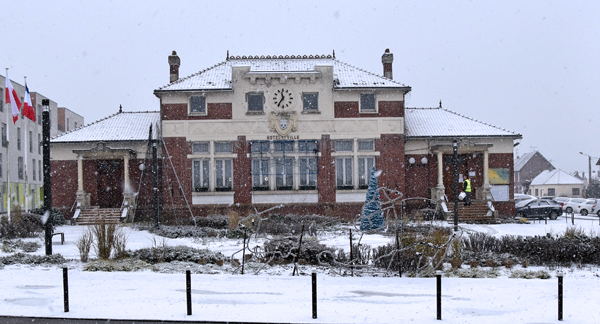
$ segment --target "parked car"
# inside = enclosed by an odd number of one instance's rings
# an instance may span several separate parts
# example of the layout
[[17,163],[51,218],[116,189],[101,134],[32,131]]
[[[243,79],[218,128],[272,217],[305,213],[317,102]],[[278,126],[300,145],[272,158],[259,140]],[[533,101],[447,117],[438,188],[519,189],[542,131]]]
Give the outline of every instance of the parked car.
[[562,209],[567,213],[576,213],[580,214],[584,216],[587,215],[592,208],[595,201],[582,198],[572,198],[563,203]]
[[530,195],[524,194],[514,194],[514,200],[515,204],[516,204],[522,201],[526,200],[535,199],[536,197]]
[[592,207],[590,211],[590,214],[596,214],[599,218],[600,216],[600,199],[590,199],[594,201],[594,205]]
[[553,200],[558,203],[561,204],[562,204],[568,200],[572,198],[566,197],[555,197]]
[[561,214],[562,216],[563,211],[559,204],[552,200],[544,199],[531,199],[520,202],[516,206],[516,217],[535,218],[541,219],[548,218],[553,220],[557,219]]

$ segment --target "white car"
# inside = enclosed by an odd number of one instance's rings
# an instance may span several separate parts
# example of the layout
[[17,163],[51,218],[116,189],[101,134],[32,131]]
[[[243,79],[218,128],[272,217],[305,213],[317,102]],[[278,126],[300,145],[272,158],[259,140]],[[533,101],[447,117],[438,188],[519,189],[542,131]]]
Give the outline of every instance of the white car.
[[567,213],[577,213],[585,216],[592,211],[593,207],[596,203],[595,199],[572,198],[563,203],[563,210]]
[[514,194],[514,200],[515,204],[518,204],[519,202],[531,199],[536,199],[536,197],[530,195],[524,194]]

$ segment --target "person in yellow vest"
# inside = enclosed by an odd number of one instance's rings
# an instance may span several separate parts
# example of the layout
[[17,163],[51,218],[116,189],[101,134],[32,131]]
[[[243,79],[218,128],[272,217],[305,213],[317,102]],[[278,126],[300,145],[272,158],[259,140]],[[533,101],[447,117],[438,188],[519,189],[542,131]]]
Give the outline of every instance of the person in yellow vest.
[[466,194],[464,206],[470,206],[471,204],[471,181],[469,180],[469,176],[467,173],[463,182],[463,190],[465,193]]

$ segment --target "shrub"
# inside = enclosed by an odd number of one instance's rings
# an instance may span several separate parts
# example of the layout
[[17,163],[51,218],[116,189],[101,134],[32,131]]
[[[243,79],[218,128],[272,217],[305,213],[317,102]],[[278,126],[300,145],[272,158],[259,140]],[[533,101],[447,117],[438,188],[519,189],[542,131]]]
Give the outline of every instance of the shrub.
[[88,262],[90,249],[93,243],[93,239],[94,239],[93,235],[88,228],[82,234],[77,240],[75,244],[78,249],[80,256],[81,261],[85,263],[86,262]]
[[0,257],[0,263],[7,265],[14,264],[31,264],[35,265],[48,264],[64,264],[66,261],[63,256],[59,254],[55,254],[47,256],[32,255],[23,253],[16,253],[8,256]]
[[21,250],[24,252],[34,252],[38,250],[41,246],[38,242],[25,242],[20,239],[15,241],[10,241],[6,240],[2,242],[2,246],[1,248],[2,252],[8,253],[12,253],[16,251],[17,250]]
[[[52,209],[51,211],[52,221],[53,226],[57,226],[64,225],[66,222],[64,216],[64,214],[60,211],[56,209]],[[31,213],[39,215],[43,215],[45,211],[45,209],[41,208],[35,208],[30,210]]]
[[148,263],[154,264],[161,262],[167,262],[178,261],[199,263],[203,258],[206,263],[217,264],[217,260],[222,260],[226,258],[219,252],[213,252],[207,249],[197,249],[187,246],[168,246],[164,245],[159,247],[145,248],[131,252],[132,256]]
[[44,231],[44,228],[41,219],[38,215],[28,213],[16,212],[12,215],[10,223],[7,216],[0,217],[0,238],[5,238],[9,239],[16,238],[22,238],[35,237]]
[[533,279],[547,279],[551,278],[551,276],[547,271],[543,270],[533,271],[519,270],[515,270],[510,274],[509,278]]
[[133,271],[150,270],[155,270],[153,266],[141,260],[129,259],[122,260],[115,261],[111,260],[96,260],[91,262],[84,266],[83,271],[104,271],[108,272],[117,271],[125,271],[129,272]]
[[[269,240],[264,243],[265,259],[278,258],[286,261],[287,262],[293,262],[296,255],[299,242],[299,238],[293,237],[289,237],[285,238],[281,238]],[[332,261],[332,256],[334,256],[336,252],[334,248],[329,247],[314,240],[303,240],[300,251],[300,258],[304,259],[308,264],[315,265],[319,265],[318,255],[322,252],[328,251],[327,254],[321,257],[321,262],[328,262]]]

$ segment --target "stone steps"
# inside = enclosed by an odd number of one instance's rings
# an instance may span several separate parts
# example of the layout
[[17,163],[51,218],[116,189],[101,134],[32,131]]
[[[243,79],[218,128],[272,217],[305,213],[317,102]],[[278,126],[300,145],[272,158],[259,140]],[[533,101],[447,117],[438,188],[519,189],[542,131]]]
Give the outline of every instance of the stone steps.
[[94,208],[82,209],[77,219],[76,224],[79,225],[91,225],[96,224],[100,221],[104,221],[105,224],[117,224],[121,223],[121,212],[120,208],[104,208],[92,207]]
[[[496,223],[497,221],[495,217],[488,207],[486,202],[472,201],[471,206],[464,206],[462,202],[459,202],[458,209],[458,221],[461,222],[486,223]],[[448,211],[449,211],[447,219],[450,221],[454,221],[454,203],[448,203]]]

